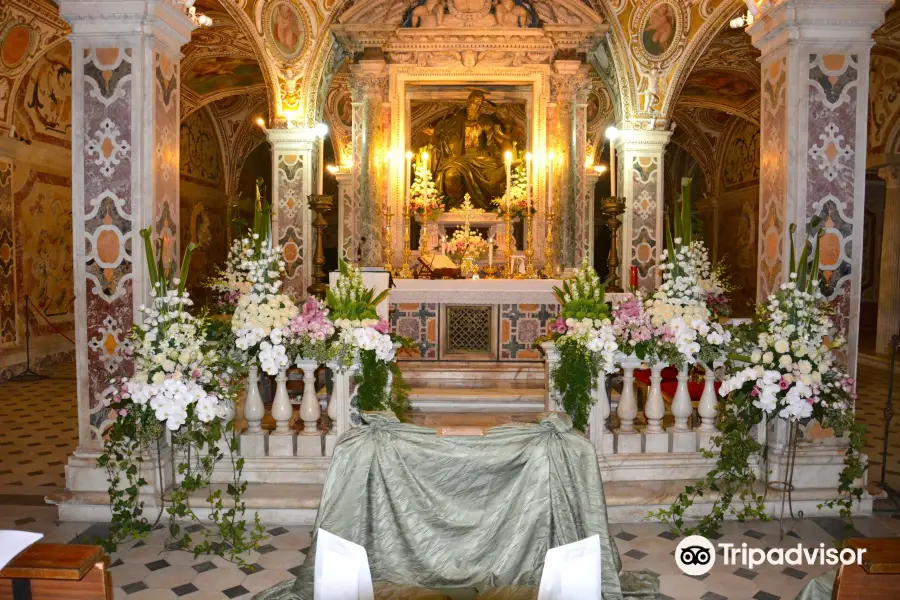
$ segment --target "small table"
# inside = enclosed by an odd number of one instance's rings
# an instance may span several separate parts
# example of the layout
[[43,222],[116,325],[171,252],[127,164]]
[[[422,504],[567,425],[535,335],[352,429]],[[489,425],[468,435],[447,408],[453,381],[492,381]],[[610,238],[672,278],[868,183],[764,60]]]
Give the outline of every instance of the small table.
[[0,600],[109,600],[113,598],[111,578],[107,569],[108,559],[100,546],[90,545],[42,544],[38,543],[27,548],[0,571]]
[[857,550],[865,549],[861,565],[842,565],[835,580],[833,600],[867,600],[877,598],[881,600],[900,600],[900,538],[847,539],[846,547]]

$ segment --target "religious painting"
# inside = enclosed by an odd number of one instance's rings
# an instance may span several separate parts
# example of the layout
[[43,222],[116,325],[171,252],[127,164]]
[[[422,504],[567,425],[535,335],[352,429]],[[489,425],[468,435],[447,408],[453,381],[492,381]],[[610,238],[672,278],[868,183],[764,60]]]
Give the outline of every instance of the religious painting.
[[586,108],[586,122],[589,124],[593,122],[598,116],[600,109],[600,99],[595,92],[591,92],[588,97]]
[[691,73],[682,91],[682,96],[687,96],[721,100],[729,103],[742,104],[758,94],[758,86],[747,78],[734,72],[719,70],[708,70]]
[[221,56],[206,59],[198,63],[183,75],[182,83],[196,93],[202,96],[219,90],[256,85],[264,83],[263,75],[257,62],[251,59]]
[[337,100],[337,115],[340,121],[345,127],[352,127],[352,101],[349,94],[344,94]]
[[30,53],[33,45],[35,36],[31,28],[21,22],[7,27],[4,31],[0,32],[0,59],[6,68],[14,68],[21,64]]
[[270,44],[284,60],[289,61],[296,59],[302,52],[305,46],[307,37],[304,18],[297,6],[287,0],[281,0],[272,4],[269,9],[267,24],[267,31]]
[[61,44],[47,52],[35,65],[30,72],[25,85],[25,105],[32,120],[44,132],[67,140],[71,126],[71,109],[72,100],[71,79],[72,73],[69,67],[71,60],[69,44]]
[[672,45],[675,38],[677,27],[677,15],[674,7],[668,3],[661,3],[649,10],[641,32],[643,46],[647,53],[655,57],[659,57],[665,54]]

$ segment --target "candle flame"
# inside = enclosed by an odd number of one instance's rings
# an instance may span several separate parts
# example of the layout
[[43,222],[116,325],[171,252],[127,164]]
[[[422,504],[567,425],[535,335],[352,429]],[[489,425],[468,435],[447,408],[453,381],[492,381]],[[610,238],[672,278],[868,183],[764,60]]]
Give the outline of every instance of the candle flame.
[[526,162],[530,162],[532,160],[532,156],[531,153],[526,153],[525,158]]
[[429,154],[427,151],[422,153],[422,160],[427,163],[429,159]]
[[413,154],[411,151],[407,151],[406,155],[406,159],[408,160],[412,160]]
[[506,163],[507,162],[511,162],[512,160],[512,152],[510,151],[506,151],[504,155]]
[[262,117],[258,117],[256,120],[256,124],[260,127],[263,128],[265,127],[265,123]]

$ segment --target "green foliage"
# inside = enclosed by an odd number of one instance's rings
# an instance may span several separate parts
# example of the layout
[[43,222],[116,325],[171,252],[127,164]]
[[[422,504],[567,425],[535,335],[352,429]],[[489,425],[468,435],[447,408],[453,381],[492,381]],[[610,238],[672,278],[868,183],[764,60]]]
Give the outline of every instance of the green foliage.
[[339,260],[339,268],[341,276],[336,285],[328,288],[326,292],[326,301],[331,311],[330,318],[336,322],[343,319],[351,321],[374,320],[378,319],[376,308],[388,296],[388,290],[384,290],[374,297],[374,290],[364,287],[360,271],[342,260]]
[[[760,454],[762,447],[751,435],[751,428],[762,421],[763,412],[745,398],[740,402],[729,404],[719,416],[720,435],[714,438],[713,442],[720,452],[715,466],[704,479],[686,487],[669,508],[651,512],[647,517],[664,523],[681,536],[698,534],[708,538],[717,538],[724,519],[730,515],[742,522],[749,519],[769,520],[765,510],[764,496],[755,493],[756,472],[751,461]],[[687,526],[685,522],[686,513],[698,498],[714,493],[718,494],[713,503],[710,513],[701,518],[695,525]],[[711,458],[715,455],[710,451],[704,451],[704,456]]]
[[409,400],[409,387],[403,378],[402,373],[396,362],[388,363],[377,359],[375,350],[362,350],[360,353],[361,369],[358,381],[357,396],[358,407],[362,411],[377,411],[392,410],[399,419],[403,419],[406,412],[410,409]]
[[572,278],[564,281],[561,287],[554,287],[554,293],[562,307],[561,316],[567,319],[572,318],[581,320],[588,318],[598,320],[609,318],[610,309],[605,299],[605,284],[601,281],[591,265],[585,260]]
[[586,351],[583,345],[576,340],[560,336],[557,341],[556,346],[559,353],[559,360],[552,373],[552,380],[554,388],[559,392],[563,408],[572,419],[574,427],[583,432],[587,425],[593,401],[591,392],[600,372],[599,364],[591,352]]

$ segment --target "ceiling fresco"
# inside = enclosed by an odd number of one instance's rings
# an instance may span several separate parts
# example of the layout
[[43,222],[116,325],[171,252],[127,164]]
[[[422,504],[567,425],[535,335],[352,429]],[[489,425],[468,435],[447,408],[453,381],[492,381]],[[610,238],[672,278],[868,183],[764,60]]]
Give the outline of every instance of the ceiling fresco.
[[258,63],[252,59],[223,56],[205,57],[202,61],[198,61],[183,77],[182,83],[200,96],[205,96],[217,91],[234,89],[236,93],[241,92],[240,88],[264,84],[263,75]]

